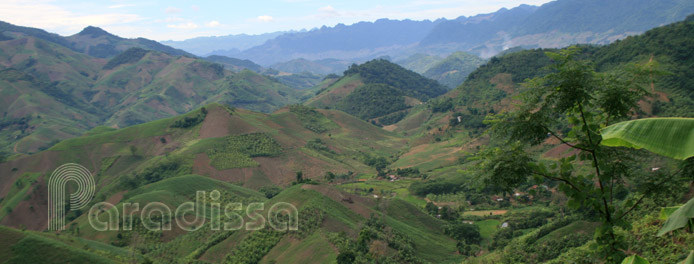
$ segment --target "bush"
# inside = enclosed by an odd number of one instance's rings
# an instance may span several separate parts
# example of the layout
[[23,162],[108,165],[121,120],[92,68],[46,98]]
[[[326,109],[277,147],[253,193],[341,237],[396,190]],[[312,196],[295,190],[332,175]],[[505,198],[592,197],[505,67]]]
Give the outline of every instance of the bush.
[[477,225],[464,223],[453,223],[445,226],[444,230],[445,234],[453,238],[466,244],[479,244],[482,240],[482,238],[479,231],[479,227]]

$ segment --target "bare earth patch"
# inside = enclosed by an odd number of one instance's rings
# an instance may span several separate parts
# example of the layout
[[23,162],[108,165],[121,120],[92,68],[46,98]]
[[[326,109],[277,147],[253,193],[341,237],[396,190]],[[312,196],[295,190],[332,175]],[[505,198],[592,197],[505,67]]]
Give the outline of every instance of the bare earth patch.
[[203,123],[199,133],[199,138],[203,139],[206,138],[220,137],[225,136],[229,134],[229,129],[231,122],[231,117],[229,113],[225,110],[220,108],[210,109]]

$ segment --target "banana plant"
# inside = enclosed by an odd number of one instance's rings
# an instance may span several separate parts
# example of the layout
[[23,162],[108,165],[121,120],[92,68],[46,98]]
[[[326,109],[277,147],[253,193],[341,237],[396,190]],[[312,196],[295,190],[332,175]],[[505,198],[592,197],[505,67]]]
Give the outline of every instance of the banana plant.
[[[676,159],[683,160],[694,157],[694,118],[648,118],[621,122],[607,127],[601,130],[602,145],[616,147],[628,147],[638,149],[642,148],[661,155]],[[661,236],[669,232],[687,227],[694,232],[694,199],[690,199],[685,205],[661,208],[660,219],[666,220],[657,235]],[[650,263],[636,254],[625,259],[622,264]],[[685,260],[679,264],[694,264],[694,249]]]
[[694,157],[694,118],[646,118],[616,123],[601,130],[602,141],[601,145],[616,147],[629,147],[639,149],[643,148],[657,154],[681,160]]

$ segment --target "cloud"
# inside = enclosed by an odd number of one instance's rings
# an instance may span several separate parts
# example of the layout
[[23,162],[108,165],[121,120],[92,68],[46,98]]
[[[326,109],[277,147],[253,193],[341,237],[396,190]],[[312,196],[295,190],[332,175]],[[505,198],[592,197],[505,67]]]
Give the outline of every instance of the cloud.
[[194,29],[199,27],[198,25],[192,22],[186,22],[188,23],[171,24],[167,25],[168,28],[183,29]]
[[259,21],[264,22],[270,22],[274,20],[272,16],[266,15],[262,15],[255,18]]
[[339,17],[341,14],[335,8],[330,5],[322,7],[321,6],[318,10],[320,13],[319,17]]
[[200,7],[196,5],[191,5],[191,9],[194,11],[199,11],[200,9]]
[[44,29],[48,31],[66,35],[75,33],[89,25],[103,27],[114,25],[125,24],[143,20],[143,18],[135,14],[130,14],[122,12],[110,12],[102,13],[90,12],[90,14],[83,14],[72,12],[49,2],[31,2],[19,0],[4,0],[0,2],[0,18],[7,22],[23,26],[36,27]]
[[134,4],[119,4],[115,5],[111,5],[106,8],[113,9],[117,9],[121,8],[130,7],[137,6]]
[[220,22],[216,21],[211,21],[207,23],[206,22],[206,26],[209,27],[216,27],[221,25]]
[[173,7],[170,6],[165,9],[165,13],[170,14],[174,13],[178,13],[181,12],[181,9],[174,7]]

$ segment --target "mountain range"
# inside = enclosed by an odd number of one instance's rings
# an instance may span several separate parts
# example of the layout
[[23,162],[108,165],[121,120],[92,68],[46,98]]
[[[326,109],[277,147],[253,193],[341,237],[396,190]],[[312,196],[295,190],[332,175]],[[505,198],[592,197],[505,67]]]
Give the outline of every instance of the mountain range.
[[[355,62],[362,62],[382,56],[391,56],[396,62],[417,53],[441,56],[447,56],[452,52],[465,51],[488,58],[506,49],[518,46],[529,48],[556,48],[578,43],[605,44],[624,37],[640,33],[650,28],[682,20],[689,14],[694,13],[694,3],[684,0],[644,1],[616,0],[601,1],[595,0],[558,0],[538,6],[523,5],[509,9],[504,8],[492,13],[452,19],[425,20],[421,21],[380,19],[373,22],[361,22],[350,25],[339,24],[333,27],[323,27],[304,32],[288,32],[267,40],[262,44],[243,50],[224,54],[234,57],[251,60],[264,66],[301,58],[312,61],[330,58]],[[212,45],[216,40],[212,38],[205,40]],[[194,39],[189,43],[199,43],[201,39]]]
[[[221,102],[234,106],[269,112],[287,104],[299,102],[300,92],[273,79],[248,70],[233,72],[225,70],[223,65],[199,59],[187,53],[149,40],[120,38],[97,28],[89,27],[74,36],[63,37],[40,30],[3,24],[3,39],[0,43],[0,71],[4,104],[0,109],[3,113],[2,129],[0,133],[3,151],[12,153],[33,152],[43,149],[62,139],[77,136],[98,125],[118,127],[128,126],[188,112],[206,102]],[[253,68],[253,63],[245,62],[249,68]]]

